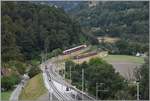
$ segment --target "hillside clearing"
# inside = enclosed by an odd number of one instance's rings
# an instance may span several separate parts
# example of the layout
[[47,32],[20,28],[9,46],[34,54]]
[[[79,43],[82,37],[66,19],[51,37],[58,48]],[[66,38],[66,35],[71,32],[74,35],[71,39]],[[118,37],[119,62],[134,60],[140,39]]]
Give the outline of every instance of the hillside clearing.
[[106,43],[114,43],[120,40],[120,38],[116,37],[97,37],[97,38],[100,44],[102,41],[102,40]]

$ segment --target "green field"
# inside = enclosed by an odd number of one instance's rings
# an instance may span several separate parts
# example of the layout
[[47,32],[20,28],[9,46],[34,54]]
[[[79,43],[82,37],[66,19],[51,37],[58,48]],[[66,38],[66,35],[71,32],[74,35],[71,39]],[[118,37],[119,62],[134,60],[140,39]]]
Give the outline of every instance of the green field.
[[144,58],[143,57],[139,57],[126,55],[109,55],[105,57],[102,58],[108,62],[129,62],[143,64],[144,62]]
[[42,74],[41,73],[37,75],[30,79],[29,81],[25,87],[22,91],[20,96],[20,100],[35,100],[39,97],[45,93],[46,93],[47,90],[46,89],[44,85]]
[[4,92],[1,92],[1,100],[4,101],[2,100],[7,100],[8,101],[10,96],[12,92],[13,91],[8,91]]

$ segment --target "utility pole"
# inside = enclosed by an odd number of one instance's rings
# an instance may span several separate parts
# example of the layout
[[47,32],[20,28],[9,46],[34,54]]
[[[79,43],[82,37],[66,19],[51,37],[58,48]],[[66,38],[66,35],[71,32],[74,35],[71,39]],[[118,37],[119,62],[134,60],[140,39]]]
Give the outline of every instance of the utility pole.
[[64,64],[64,80],[65,78],[66,68],[65,61]]
[[[70,68],[70,83],[71,81],[71,66],[69,66]],[[71,52],[69,52],[69,57],[71,60]]]
[[77,101],[77,94],[75,94],[75,101]]
[[79,65],[79,56],[77,56],[77,61]]
[[42,61],[41,65],[41,69],[44,65],[45,67],[45,64],[43,64],[45,61],[45,55],[42,51],[41,53],[41,63]]
[[46,62],[47,58],[47,52],[49,48],[49,43],[48,36],[45,40],[44,45],[44,62]]
[[[65,68],[65,62],[62,62],[61,67],[62,65],[63,71],[63,77],[65,80],[65,70],[66,66]],[[61,59],[61,61],[65,60],[63,59],[63,55],[60,55]]]
[[51,90],[50,97],[50,101],[53,101],[52,95],[52,91]]
[[71,80],[71,66],[69,66],[70,68],[70,82]]
[[45,52],[46,50],[45,57],[45,62],[47,59],[47,46],[46,48]]
[[55,60],[56,64],[56,67],[58,75],[59,74],[59,70],[58,61],[58,57],[55,51],[56,62]]
[[98,100],[98,93],[101,92],[107,92],[108,90],[103,89],[99,89],[99,86],[100,88],[103,84],[104,86],[104,83],[96,83],[96,100]]
[[50,92],[49,90],[49,101],[53,101],[52,94],[52,88]]
[[[84,90],[84,68],[82,68],[82,93]],[[83,99],[83,92],[82,94],[82,101]]]
[[134,81],[136,82],[129,83],[129,85],[134,85],[135,86],[136,84],[136,92],[137,90],[136,95],[136,100],[139,101],[140,100],[139,87],[139,81]]
[[137,88],[137,101],[139,101],[139,95],[140,97],[139,92],[139,82],[138,81],[136,82]]
[[50,97],[51,95],[49,91],[48,95],[49,93],[49,101],[51,101]]

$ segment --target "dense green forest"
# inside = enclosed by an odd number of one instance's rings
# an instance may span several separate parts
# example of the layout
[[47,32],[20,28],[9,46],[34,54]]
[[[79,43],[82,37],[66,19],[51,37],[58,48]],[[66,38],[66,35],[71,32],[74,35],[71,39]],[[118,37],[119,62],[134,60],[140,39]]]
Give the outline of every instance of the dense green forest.
[[[115,70],[111,64],[109,64],[105,61],[99,58],[93,58],[88,62],[84,62],[81,64],[77,64],[70,60],[66,61],[65,64],[65,68],[66,72],[65,73],[65,77],[68,79],[70,79],[70,69],[71,71],[71,80],[72,84],[76,86],[77,88],[82,89],[82,69],[84,69],[84,90],[92,95],[96,95],[96,83],[98,83],[98,89],[101,90],[106,90],[106,92],[100,91],[98,94],[98,98],[102,100],[135,100],[136,98],[137,91],[136,88],[136,84],[130,85],[131,83],[128,81],[117,72]],[[139,83],[140,89],[140,99],[146,100],[147,98],[148,100],[149,90],[146,88],[149,88],[148,80],[149,78],[149,71],[148,73],[149,65],[147,57],[145,60],[145,64],[144,64],[139,68],[137,69],[136,74],[136,78]],[[103,83],[101,86],[100,83]],[[59,71],[62,72],[64,71]]]
[[[95,36],[108,36],[117,37],[121,38],[120,44],[108,44],[104,45],[107,49],[112,50],[116,53],[119,54],[132,54],[138,52],[144,52],[148,51],[149,37],[148,39],[149,31],[149,2],[145,1],[136,1],[138,2],[130,1],[115,2],[111,1],[95,1],[91,2],[87,2],[81,3],[77,6],[69,11],[68,12],[79,21],[81,25],[85,32]],[[123,52],[121,45],[125,45],[123,46],[125,50]],[[117,51],[120,50],[119,52]]]
[[79,25],[76,21],[70,18],[63,10],[48,6],[44,5],[37,5],[33,3],[25,2],[2,2],[2,62],[4,61],[8,61],[14,59],[21,59],[21,57],[26,59],[30,59],[38,55],[43,50],[47,47],[48,51],[52,51],[53,49],[60,48],[64,48],[72,46],[74,44],[78,44],[82,42],[80,41],[84,41],[84,38]]
[[[70,69],[71,67],[72,79],[71,77],[72,83],[72,84],[76,86],[77,88],[81,89],[82,87],[82,69],[84,69],[84,77],[85,75],[84,82],[84,91],[86,91],[93,95],[97,94],[96,93],[96,83],[99,83],[99,89],[108,90],[107,92],[99,92],[102,93],[97,95],[102,99],[115,99],[114,97],[117,92],[124,89],[125,88],[123,87],[128,85],[124,82],[124,78],[123,77],[118,74],[120,73],[115,73],[115,70],[112,65],[109,64],[105,61],[99,58],[94,58],[87,62],[89,63],[85,62],[81,64],[75,64],[74,62],[70,61],[66,61],[65,66],[66,64],[65,70],[66,68],[66,77],[70,79]],[[100,83],[104,83],[103,87],[100,87]]]
[[[149,8],[149,2],[113,2],[101,1],[103,2],[96,1],[91,7],[89,2],[86,1],[82,2],[74,2],[74,6],[71,7],[71,1],[68,3],[65,2],[61,4],[58,2],[54,2],[50,6],[49,2],[45,2],[45,4],[40,4],[43,2],[1,2],[1,27],[2,25],[1,34],[1,45],[2,63],[2,67],[7,73],[1,77],[1,82],[3,90],[8,90],[13,89],[14,85],[20,82],[20,76],[27,72],[30,77],[34,76],[40,72],[39,66],[41,57],[40,58],[41,53],[47,51],[48,53],[48,58],[55,56],[63,52],[62,50],[82,44],[96,44],[96,47],[101,50],[106,50],[112,54],[123,54],[134,55],[138,52],[145,53],[143,52],[148,52],[149,48]],[[69,80],[70,67],[72,70],[72,84],[81,90],[82,80],[82,76],[81,69],[85,68],[84,69],[86,78],[85,79],[84,91],[86,91],[95,96],[96,84],[98,82],[102,82],[106,85],[103,87],[107,88],[108,92],[104,92],[97,95],[101,99],[136,99],[136,86],[128,86],[128,82],[118,73],[116,73],[114,68],[104,60],[96,58],[81,64],[76,64],[71,61],[67,61],[65,65],[66,67],[66,76]],[[149,92],[147,88],[149,88],[148,81],[148,70],[149,64],[147,59],[146,62],[137,72],[137,77],[140,82],[140,91],[141,99],[148,99]],[[104,36],[119,37],[120,40],[115,43],[103,43],[105,42],[98,43],[96,38],[99,36]],[[56,7],[55,4],[58,4],[64,7],[67,5],[64,10],[60,7]]]
[[[6,88],[7,89],[11,89],[13,85],[19,82],[19,75],[26,73],[29,66],[30,68],[29,76],[32,77],[38,73],[39,73],[39,69],[37,67],[37,62],[31,60],[36,59],[40,60],[40,56],[41,52],[47,50],[47,52],[50,52],[55,49],[57,50],[55,51],[59,50],[59,54],[62,49],[64,49],[78,45],[85,42],[85,39],[89,37],[84,36],[82,32],[79,24],[75,20],[71,18],[61,9],[57,8],[53,6],[43,5],[30,2],[2,2],[2,10],[1,14],[2,28],[1,38],[2,44],[1,43],[2,64],[2,68],[7,68],[2,71],[7,73],[5,75],[2,79],[2,87]],[[9,67],[10,71],[11,69],[10,73],[7,72]]]
[[[121,54],[134,55],[138,52],[143,53],[148,52],[149,48],[148,47],[149,41],[148,37],[149,29],[149,2],[147,1],[120,1],[116,2],[112,1],[58,1],[56,2],[50,1],[44,4],[47,5],[53,5],[65,10],[69,15],[76,19],[80,24],[85,35],[90,36],[93,41],[91,41],[95,44],[98,44],[96,40],[96,39],[99,35],[101,37],[105,36],[118,37],[122,40],[116,43],[111,43],[100,44],[101,49],[109,51],[109,53],[114,54]],[[123,48],[122,50],[122,46],[123,44]]]
[[[134,1],[126,2],[111,2],[106,1],[102,2],[96,2],[96,5],[91,7],[89,7],[89,2],[81,3],[81,5],[78,5],[78,9],[74,9],[69,13],[71,13],[76,16],[80,23],[83,27],[90,27],[92,31],[92,28],[96,28],[98,29],[94,32],[92,32],[96,35],[105,35],[120,36],[127,35],[131,37],[128,38],[132,38],[131,36],[135,36],[133,38],[135,38],[144,39],[140,37],[147,35],[148,35],[148,30],[149,26],[148,22],[149,18],[149,3],[147,2],[132,2]],[[149,39],[145,37],[147,39],[143,40],[139,40],[137,41],[147,42],[148,40]],[[79,9],[81,10],[78,10]]]

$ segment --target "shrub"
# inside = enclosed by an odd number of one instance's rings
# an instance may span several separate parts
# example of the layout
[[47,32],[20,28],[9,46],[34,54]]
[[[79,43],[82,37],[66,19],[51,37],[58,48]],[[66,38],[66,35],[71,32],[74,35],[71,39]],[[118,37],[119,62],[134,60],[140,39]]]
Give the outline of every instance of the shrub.
[[16,63],[16,68],[17,70],[21,75],[25,73],[26,69],[25,64],[24,64],[20,62]]
[[12,89],[15,84],[19,83],[20,79],[18,75],[12,74],[14,75],[7,76],[3,76],[1,79],[1,87],[5,89],[5,90],[9,90]]
[[29,77],[31,78],[39,73],[41,72],[39,71],[41,71],[39,67],[35,66],[32,66],[29,71]]
[[48,54],[48,58],[54,57],[55,56],[59,56],[57,55],[62,54],[62,50],[59,48],[55,49],[51,52],[49,53]]

